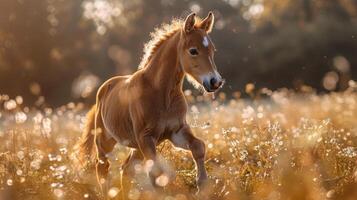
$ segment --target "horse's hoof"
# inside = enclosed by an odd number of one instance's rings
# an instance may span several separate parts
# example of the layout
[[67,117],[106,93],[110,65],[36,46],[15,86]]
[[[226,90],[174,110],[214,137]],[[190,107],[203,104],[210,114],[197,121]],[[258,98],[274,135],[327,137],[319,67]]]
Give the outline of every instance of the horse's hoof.
[[206,184],[209,179],[208,179],[207,175],[204,174],[204,175],[197,177],[197,184],[199,188],[201,186],[202,184],[202,186]]
[[205,194],[207,195],[206,191],[208,191],[210,186],[209,181],[209,180],[206,175],[205,177],[200,177],[197,181],[197,190],[196,195],[201,196]]

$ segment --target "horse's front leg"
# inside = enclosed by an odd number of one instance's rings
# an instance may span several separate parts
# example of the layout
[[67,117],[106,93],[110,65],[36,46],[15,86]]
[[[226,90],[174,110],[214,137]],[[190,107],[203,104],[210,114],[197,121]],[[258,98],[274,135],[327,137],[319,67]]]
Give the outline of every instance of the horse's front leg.
[[141,152],[144,157],[144,159],[146,162],[151,161],[153,162],[153,165],[150,171],[149,170],[149,175],[151,182],[153,186],[157,186],[156,183],[156,178],[160,176],[163,172],[163,171],[160,166],[159,161],[157,158],[156,147],[157,142],[154,137],[145,134],[145,135],[141,137],[139,135],[139,147]]
[[192,133],[192,131],[188,125],[184,125],[177,133],[173,133],[169,139],[176,147],[177,147],[192,151],[191,152],[196,165],[197,171],[197,184],[200,190],[201,187],[202,188],[207,181],[207,174],[204,163],[205,159],[205,145],[203,141],[195,137]]

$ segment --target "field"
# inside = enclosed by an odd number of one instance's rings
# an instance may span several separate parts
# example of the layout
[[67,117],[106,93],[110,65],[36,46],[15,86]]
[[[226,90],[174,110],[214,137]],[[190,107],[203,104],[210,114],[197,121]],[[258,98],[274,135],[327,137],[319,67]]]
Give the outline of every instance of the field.
[[[268,199],[296,200],[309,199],[317,200],[328,199],[357,199],[357,180],[354,175],[357,168],[357,84],[350,80],[350,88],[344,92],[324,94],[317,94],[309,87],[298,93],[285,89],[274,91],[266,89],[254,91],[252,87],[247,87],[247,92],[252,98],[240,98],[237,92],[234,99],[228,99],[222,92],[213,100],[208,96],[194,97],[189,90],[185,92],[190,106],[189,122],[197,136],[205,141],[207,150],[206,165],[211,183],[200,195],[196,195],[195,178],[195,167],[189,153],[172,147],[167,141],[159,146],[158,150],[166,161],[165,166],[173,175],[168,177],[173,181],[161,180],[162,190],[158,195],[148,186],[145,174],[145,166],[136,165],[137,175],[129,192],[121,193],[120,176],[120,165],[126,157],[127,149],[119,144],[109,156],[112,162],[111,173],[111,184],[106,198],[111,199],[149,199],[181,200],[190,199],[249,199],[253,200]],[[90,171],[79,171],[74,163],[75,155],[72,151],[74,144],[80,136],[85,120],[86,107],[80,103],[70,103],[58,108],[47,108],[41,99],[32,107],[23,106],[26,100],[21,97],[11,97],[1,94],[0,99],[0,200],[30,199],[104,199],[96,183],[95,174]]]

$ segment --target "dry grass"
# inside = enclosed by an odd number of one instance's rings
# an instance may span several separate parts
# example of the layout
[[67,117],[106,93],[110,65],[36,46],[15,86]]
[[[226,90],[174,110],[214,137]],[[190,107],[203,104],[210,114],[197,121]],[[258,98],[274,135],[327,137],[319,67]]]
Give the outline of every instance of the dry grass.
[[[342,93],[332,93],[324,95],[317,95],[312,92],[296,93],[286,90],[275,91],[263,90],[251,100],[236,99],[226,100],[224,94],[220,94],[214,101],[202,96],[195,98],[186,92],[191,109],[189,121],[196,135],[206,141],[207,151],[206,164],[211,182],[201,199],[284,199],[317,199],[357,199],[356,184],[354,179],[357,157],[357,99],[356,86],[352,87]],[[2,108],[0,112],[0,199],[101,199],[93,173],[78,173],[73,166],[70,152],[82,129],[85,111],[82,104],[70,104],[56,109],[23,107],[21,97],[13,100],[2,94],[0,101]],[[189,199],[200,198],[195,196],[194,165],[189,153],[174,148],[167,141],[157,149],[167,161],[166,166],[177,173],[174,180],[164,186],[162,194],[155,195],[148,185],[143,173],[144,167],[137,166],[137,176],[133,188],[123,195],[131,199]],[[120,163],[125,159],[127,150],[119,145],[113,153],[109,155],[112,161],[111,175],[112,179],[108,198],[121,199],[119,179]]]

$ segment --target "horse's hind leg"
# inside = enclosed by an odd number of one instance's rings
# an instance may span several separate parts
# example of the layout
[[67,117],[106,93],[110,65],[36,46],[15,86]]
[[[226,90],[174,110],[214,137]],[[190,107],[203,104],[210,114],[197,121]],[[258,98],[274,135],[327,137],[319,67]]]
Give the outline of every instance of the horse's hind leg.
[[108,176],[110,165],[110,163],[107,157],[107,154],[111,152],[115,146],[116,142],[113,138],[108,138],[105,133],[103,129],[99,134],[96,135],[95,140],[97,151],[96,168],[97,180],[101,188],[102,192],[106,195],[108,189],[109,183]]
[[133,179],[135,174],[135,170],[134,168],[135,164],[142,161],[143,159],[143,157],[140,151],[132,149],[124,162],[122,166],[121,184],[122,192],[122,198],[125,199],[124,195],[127,194],[131,186],[131,182]]

